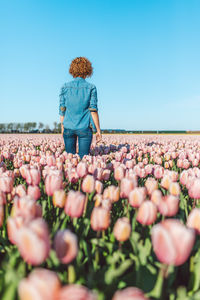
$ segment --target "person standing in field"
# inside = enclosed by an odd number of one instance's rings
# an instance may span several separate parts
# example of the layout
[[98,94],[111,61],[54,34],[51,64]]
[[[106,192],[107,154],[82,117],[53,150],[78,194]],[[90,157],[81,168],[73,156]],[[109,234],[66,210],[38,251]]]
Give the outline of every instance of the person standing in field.
[[79,149],[78,153],[81,159],[85,155],[89,154],[91,144],[93,135],[93,131],[92,128],[95,127],[96,133],[96,140],[98,143],[101,139],[101,133],[99,121],[97,102],[97,93],[96,86],[86,81],[85,78],[91,76],[93,72],[92,64],[87,58],[83,57],[76,57],[71,63],[69,70],[69,73],[75,78],[72,81],[65,83],[61,89],[60,98],[59,112],[61,124],[61,132],[64,138],[65,148],[66,152],[74,154],[76,153],[76,143],[78,138]]

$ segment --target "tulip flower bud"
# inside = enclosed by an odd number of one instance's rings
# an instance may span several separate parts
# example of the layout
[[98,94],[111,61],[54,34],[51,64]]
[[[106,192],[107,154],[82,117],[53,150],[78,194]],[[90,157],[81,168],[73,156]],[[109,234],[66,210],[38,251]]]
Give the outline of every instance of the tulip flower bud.
[[88,170],[87,163],[83,162],[79,162],[77,166],[77,173],[80,179],[81,178],[82,178],[88,174]]
[[45,180],[45,189],[48,196],[52,196],[55,191],[61,189],[63,184],[62,172],[58,171],[53,171],[48,175],[47,176]]
[[76,235],[71,232],[70,230],[66,229],[66,230],[57,232],[54,241],[54,245],[57,256],[59,259],[63,264],[67,264],[73,261],[74,260],[78,253],[78,243]]
[[195,199],[199,199],[200,197],[200,179],[195,179],[191,186],[190,187],[188,193],[191,198]]
[[56,299],[57,300],[65,300],[63,299],[70,300],[97,300],[97,298],[95,294],[94,294],[85,287],[84,286],[72,284],[69,284],[61,288]]
[[109,227],[110,221],[110,214],[108,210],[104,208],[100,207],[94,207],[91,216],[91,226],[94,231],[98,231],[105,230]]
[[67,198],[65,204],[65,213],[71,217],[73,218],[77,218],[81,216],[82,216],[85,204],[85,199],[86,199],[84,194],[79,191],[72,191],[72,190],[68,193]]
[[171,182],[170,186],[169,187],[169,191],[171,195],[178,196],[180,195],[180,186],[178,182]]
[[137,219],[138,222],[144,225],[149,225],[155,222],[157,215],[157,209],[155,204],[151,201],[147,200],[142,203],[138,210]]
[[42,300],[46,299],[51,300],[55,300],[59,291],[60,291],[61,285],[56,273],[52,271],[45,269],[40,268],[36,268],[29,274],[28,278],[25,278],[21,280],[18,287],[18,291],[20,299],[21,300],[33,299],[38,300]]
[[113,300],[148,300],[148,298],[146,298],[143,292],[139,289],[135,287],[129,287],[122,290],[116,291],[112,299]]
[[162,198],[158,205],[158,208],[161,214],[165,216],[173,216],[177,214],[179,207],[179,198],[175,196],[171,195],[167,195],[163,197]]
[[167,219],[158,224],[154,225],[152,229],[152,242],[155,253],[160,262],[164,263],[168,265],[173,265],[178,266],[184,263],[188,258],[190,254],[194,244],[195,240],[195,232],[191,229],[188,228],[182,224],[179,220],[171,219]]
[[3,192],[7,193],[11,193],[12,189],[13,189],[13,185],[14,181],[12,177],[10,176],[9,176],[4,175],[0,176],[0,190]]
[[95,189],[98,194],[102,194],[103,190],[103,183],[101,181],[97,180],[95,182]]
[[118,166],[118,167],[114,169],[114,176],[115,180],[120,181],[124,178],[125,172],[124,168],[120,166]]
[[190,213],[187,220],[187,227],[195,229],[198,234],[200,234],[200,208],[194,208]]
[[145,186],[149,195],[150,195],[152,194],[154,190],[158,189],[158,182],[153,178],[150,177],[146,180],[145,185]]
[[132,207],[136,207],[136,208],[140,206],[145,199],[146,197],[146,189],[143,187],[136,187],[135,189],[130,192],[128,198],[129,198],[129,202]]
[[63,208],[65,206],[66,198],[66,194],[64,190],[60,189],[61,190],[56,190],[53,195],[53,204],[56,208],[57,207]]
[[123,178],[121,181],[120,188],[120,197],[124,198],[128,198],[128,197],[130,193],[136,186],[135,182],[132,180],[127,178]]
[[91,192],[95,191],[95,180],[93,176],[92,175],[88,175],[83,179],[82,186],[82,191],[86,193],[93,193]]
[[35,186],[29,185],[27,191],[27,195],[31,196],[33,199],[38,200],[40,197],[41,196],[40,189],[38,186]]
[[113,232],[116,239],[121,242],[128,240],[130,236],[131,232],[131,226],[128,218],[124,217],[118,219],[114,226]]

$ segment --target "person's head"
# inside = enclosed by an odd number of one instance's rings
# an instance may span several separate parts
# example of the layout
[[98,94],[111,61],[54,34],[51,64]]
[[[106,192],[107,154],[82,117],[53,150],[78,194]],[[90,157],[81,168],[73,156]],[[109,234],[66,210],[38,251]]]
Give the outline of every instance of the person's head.
[[70,65],[69,72],[74,78],[79,77],[86,78],[91,76],[93,72],[92,64],[91,63],[87,58],[83,57],[78,57],[74,59],[73,59]]

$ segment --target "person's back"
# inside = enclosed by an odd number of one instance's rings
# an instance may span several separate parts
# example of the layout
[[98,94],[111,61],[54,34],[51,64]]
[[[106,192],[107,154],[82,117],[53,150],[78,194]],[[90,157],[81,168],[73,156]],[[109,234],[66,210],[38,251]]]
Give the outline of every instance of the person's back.
[[99,121],[97,103],[97,93],[95,85],[91,84],[85,80],[85,78],[91,76],[93,70],[90,62],[86,58],[82,57],[78,57],[72,61],[69,71],[75,79],[74,80],[64,84],[61,90],[60,96],[60,100],[59,111],[61,123],[62,132],[65,144],[66,151],[75,154],[76,152],[76,142],[78,137],[79,147],[79,154],[81,158],[85,155],[89,154],[90,147],[92,140],[92,125],[94,124],[96,128],[97,132],[96,136],[98,141],[101,139],[101,135]]
[[82,77],[77,77],[72,81],[65,83],[61,91],[60,97],[62,98],[60,102],[60,111],[63,107],[65,110],[65,115],[63,123],[64,128],[71,129],[85,129],[92,126],[93,124],[91,116],[91,111],[97,111],[97,96],[96,87],[88,82]]

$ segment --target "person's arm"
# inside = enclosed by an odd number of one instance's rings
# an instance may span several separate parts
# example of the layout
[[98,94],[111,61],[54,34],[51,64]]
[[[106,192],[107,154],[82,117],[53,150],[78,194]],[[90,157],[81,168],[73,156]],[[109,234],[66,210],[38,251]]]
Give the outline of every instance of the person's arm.
[[63,122],[64,120],[64,116],[60,116],[61,128],[61,134],[63,134],[64,130]]
[[91,111],[91,115],[94,122],[95,126],[97,130],[96,137],[97,142],[98,142],[102,139],[100,127],[99,116],[97,111]]
[[61,134],[63,134],[64,128],[63,124],[66,108],[65,103],[64,92],[64,88],[62,88],[61,91],[59,98],[60,97],[59,111],[61,126]]
[[102,138],[101,134],[99,118],[98,114],[97,99],[97,91],[95,86],[94,85],[91,91],[91,94],[89,110],[90,110],[93,121],[97,131],[96,136],[96,141],[99,142]]

